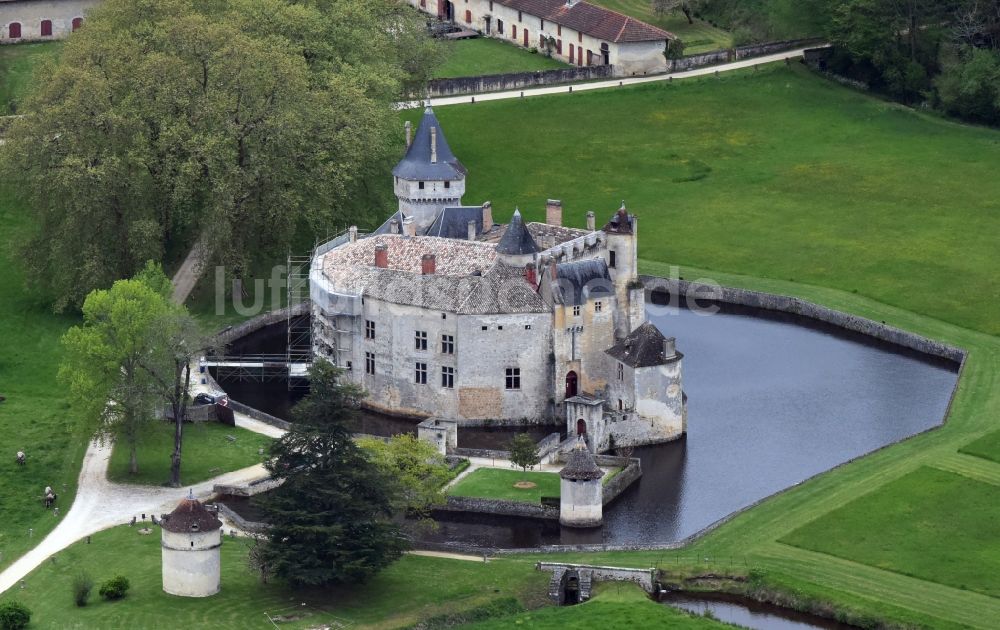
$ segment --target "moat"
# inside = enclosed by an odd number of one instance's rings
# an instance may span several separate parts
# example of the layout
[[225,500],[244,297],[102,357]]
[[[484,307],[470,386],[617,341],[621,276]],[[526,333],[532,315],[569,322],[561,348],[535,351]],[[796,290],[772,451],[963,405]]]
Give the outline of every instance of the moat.
[[[905,352],[797,318],[728,307],[715,315],[703,316],[686,309],[650,305],[648,318],[666,335],[675,336],[685,357],[685,390],[689,397],[688,435],[682,441],[635,449],[645,474],[605,511],[604,527],[590,531],[575,531],[531,521],[448,517],[428,540],[505,548],[555,544],[610,543],[662,543],[682,540],[732,513],[842,463],[941,424],[957,377],[957,366]],[[283,380],[273,385],[222,382],[234,398],[279,416],[286,416],[290,404]],[[464,428],[459,433],[460,447],[500,448],[511,432]],[[357,431],[383,435],[415,429],[414,421],[365,415]],[[548,427],[530,430],[537,439],[556,429]]]

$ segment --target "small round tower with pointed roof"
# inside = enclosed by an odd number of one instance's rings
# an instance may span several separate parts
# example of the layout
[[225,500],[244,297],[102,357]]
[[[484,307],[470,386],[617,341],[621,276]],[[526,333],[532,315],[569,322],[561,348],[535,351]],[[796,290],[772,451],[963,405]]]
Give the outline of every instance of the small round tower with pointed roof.
[[496,251],[500,259],[509,266],[516,267],[523,267],[534,260],[535,256],[541,251],[531,235],[521,216],[519,209],[515,209],[513,216],[497,246]]
[[161,522],[162,574],[162,589],[169,594],[187,597],[206,597],[219,593],[221,582],[221,566],[222,522],[190,493],[188,497],[181,502],[172,513],[164,516]]
[[603,490],[601,482],[604,472],[597,464],[593,455],[581,437],[570,452],[567,463],[559,473],[561,478],[560,491],[560,522],[563,526],[581,528],[596,527],[602,525],[603,513]]

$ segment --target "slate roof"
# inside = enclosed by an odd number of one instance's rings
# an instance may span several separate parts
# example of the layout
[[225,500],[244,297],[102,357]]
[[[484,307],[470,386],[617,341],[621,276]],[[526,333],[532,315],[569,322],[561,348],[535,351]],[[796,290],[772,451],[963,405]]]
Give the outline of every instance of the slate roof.
[[621,207],[612,217],[602,230],[608,233],[629,234],[633,234],[633,219],[635,218],[626,211],[624,200]]
[[429,236],[457,239],[468,239],[468,221],[476,221],[476,237],[482,233],[483,223],[483,211],[482,206],[445,207],[437,216],[432,224],[424,231],[424,235]]
[[536,253],[541,251],[524,224],[519,210],[515,210],[514,214],[511,221],[499,242],[496,248],[497,253],[509,255],[523,255]]
[[398,210],[390,216],[382,225],[373,232],[373,234],[391,234],[391,224],[393,220],[397,221],[397,229],[400,233],[402,229],[402,222],[405,216],[400,209]]
[[[467,172],[465,168],[452,152],[439,123],[431,108],[427,107],[417,129],[413,139],[404,156],[393,170],[393,175],[408,180],[455,180],[464,178]],[[437,162],[431,162],[431,127],[436,128]]]
[[[539,222],[530,222],[525,224],[529,233],[539,248],[543,249],[550,238],[555,246],[592,233],[587,230],[582,229],[551,225]],[[507,230],[507,224],[495,224],[494,229],[482,239],[492,242],[498,242]]]
[[577,443],[570,452],[565,465],[561,470],[559,474],[562,479],[575,480],[594,480],[599,479],[604,476],[605,472],[598,466],[592,453],[591,453],[582,439],[578,439]]
[[583,305],[587,300],[613,295],[614,288],[607,265],[603,258],[598,258],[557,264],[556,272],[556,282],[553,287],[553,297],[556,302],[562,304]]
[[175,533],[182,533],[211,531],[221,528],[222,524],[215,514],[206,509],[198,500],[189,495],[169,515],[165,516],[161,522],[162,528]]
[[582,1],[570,6],[563,0],[495,0],[500,4],[564,26],[602,40],[618,43],[653,41],[663,41],[676,38],[673,34],[636,19],[608,9]]
[[[398,235],[383,234],[371,236],[343,246],[326,254],[323,261],[323,272],[335,291],[361,295],[388,302],[462,314],[551,313],[551,308],[524,279],[522,270],[507,266],[496,260],[495,246],[483,242],[422,236],[409,238]],[[375,268],[374,263],[375,245],[386,244],[388,251],[388,268]],[[435,274],[422,275],[420,261],[424,253],[435,253]]]
[[664,357],[664,342],[666,338],[652,323],[646,322],[637,328],[624,339],[605,352],[625,364],[633,368],[649,367],[667,364],[681,359],[683,355],[678,352],[672,357]]

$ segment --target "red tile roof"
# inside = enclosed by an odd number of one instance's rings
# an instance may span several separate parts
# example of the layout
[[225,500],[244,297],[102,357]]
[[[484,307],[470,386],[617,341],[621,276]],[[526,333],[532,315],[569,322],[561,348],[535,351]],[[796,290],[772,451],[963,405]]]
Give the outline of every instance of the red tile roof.
[[494,0],[502,5],[550,21],[593,37],[615,43],[654,41],[662,41],[675,38],[673,34],[636,19],[608,9],[579,0],[571,6],[563,0]]

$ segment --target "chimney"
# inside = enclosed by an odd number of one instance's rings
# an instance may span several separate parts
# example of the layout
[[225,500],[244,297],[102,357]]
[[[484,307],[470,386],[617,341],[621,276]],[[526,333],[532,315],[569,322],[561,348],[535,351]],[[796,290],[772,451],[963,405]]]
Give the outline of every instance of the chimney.
[[358,230],[357,226],[350,226],[348,231],[349,235],[349,242],[354,244],[357,240],[357,234]]
[[416,225],[412,216],[409,217],[404,217],[402,224],[403,235],[407,237],[416,237]]
[[476,241],[476,225],[477,225],[475,220],[468,220],[468,229],[467,236],[469,241]]
[[431,126],[430,130],[431,148],[431,163],[437,163],[437,144],[436,140],[437,132],[436,127]]
[[596,220],[594,211],[588,211],[586,217],[586,226],[587,230],[591,232],[595,231],[596,227]]
[[493,227],[492,209],[491,202],[487,201],[482,205],[482,212],[483,232],[485,233],[490,231]]
[[548,199],[546,203],[546,224],[556,226],[562,226],[562,205],[560,200]]
[[536,268],[534,263],[527,263],[524,269],[524,277],[527,283],[533,287],[534,289],[537,285],[537,275]]
[[676,339],[673,337],[669,337],[664,339],[663,347],[664,359],[668,359],[672,358],[676,356]]
[[433,275],[436,270],[436,258],[434,254],[423,254],[421,258],[421,271],[422,275]]
[[400,222],[396,219],[392,219],[390,222],[390,234],[400,234]]
[[407,150],[411,146],[412,140],[412,123],[409,121],[405,121],[404,125],[406,140],[406,144]]
[[378,244],[375,248],[375,267],[380,268],[388,268],[388,249],[386,244]]

